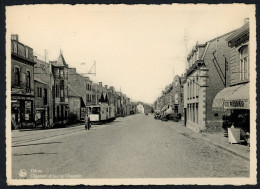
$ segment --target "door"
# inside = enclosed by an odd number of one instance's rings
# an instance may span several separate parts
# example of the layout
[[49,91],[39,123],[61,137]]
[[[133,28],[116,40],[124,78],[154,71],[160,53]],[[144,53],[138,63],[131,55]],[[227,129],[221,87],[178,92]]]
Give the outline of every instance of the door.
[[184,126],[186,126],[187,118],[187,110],[188,109],[184,108]]

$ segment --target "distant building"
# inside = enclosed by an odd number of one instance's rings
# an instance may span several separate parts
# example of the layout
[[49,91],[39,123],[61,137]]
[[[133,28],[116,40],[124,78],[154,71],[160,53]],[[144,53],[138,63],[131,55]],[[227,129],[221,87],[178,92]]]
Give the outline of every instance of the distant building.
[[92,97],[93,99],[93,94],[92,85],[93,81],[92,80],[91,81],[89,77],[85,77],[86,79],[86,105],[92,105],[93,100]]
[[82,98],[80,94],[78,94],[69,84],[68,87],[68,102],[70,113],[69,112],[70,119],[74,119],[75,120],[69,120],[73,122],[75,121],[84,120],[86,111],[86,108]]
[[35,96],[34,89],[34,67],[35,63],[34,60],[33,49],[25,45],[18,40],[18,35],[12,35],[11,38],[11,112],[12,120],[15,122],[16,126],[34,126],[34,94]]
[[143,114],[144,112],[144,106],[142,104],[138,104],[137,107],[137,112]]

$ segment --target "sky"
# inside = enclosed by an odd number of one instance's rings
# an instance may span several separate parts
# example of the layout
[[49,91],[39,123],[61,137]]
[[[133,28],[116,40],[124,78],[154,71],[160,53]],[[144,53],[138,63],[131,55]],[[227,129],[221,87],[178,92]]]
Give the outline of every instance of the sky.
[[95,60],[96,63],[96,76],[92,75],[87,75],[95,82],[103,82],[103,85],[114,86],[117,91],[121,91],[134,101],[141,101],[147,103],[153,103],[161,94],[166,85],[170,84],[173,80],[174,75],[179,75],[184,74],[187,54],[197,42],[202,43],[229,32],[242,26],[245,18],[254,19],[254,9],[253,5],[240,5],[236,4],[224,5],[210,5],[175,4],[171,5],[77,5],[73,6],[69,5],[32,5],[12,6],[6,7],[6,17],[7,39],[13,34],[19,34],[19,41],[33,48],[35,55],[40,59],[45,59],[45,50],[47,61],[57,60],[61,49],[68,66],[77,68],[77,73],[88,73]]

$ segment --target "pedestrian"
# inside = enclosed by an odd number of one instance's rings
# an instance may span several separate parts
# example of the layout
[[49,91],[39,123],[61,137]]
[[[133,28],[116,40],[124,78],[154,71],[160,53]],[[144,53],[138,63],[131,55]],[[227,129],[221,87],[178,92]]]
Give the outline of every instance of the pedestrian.
[[86,114],[85,119],[85,126],[86,130],[89,130],[90,128],[90,119],[88,115],[89,114]]

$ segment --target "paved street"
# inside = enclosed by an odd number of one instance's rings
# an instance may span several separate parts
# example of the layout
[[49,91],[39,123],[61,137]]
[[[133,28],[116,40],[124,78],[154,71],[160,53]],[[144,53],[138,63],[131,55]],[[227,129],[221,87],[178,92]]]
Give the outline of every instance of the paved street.
[[20,169],[25,169],[28,173],[27,178],[46,178],[46,175],[52,175],[48,178],[156,178],[197,177],[249,177],[249,161],[248,161],[199,138],[194,137],[185,132],[181,132],[176,129],[175,122],[170,121],[164,122],[154,119],[152,115],[146,115],[140,114],[117,119],[111,123],[103,125],[93,125],[90,131],[86,131],[83,125],[75,127],[48,130],[20,131],[12,131],[12,174],[13,178],[19,178],[18,173]]

